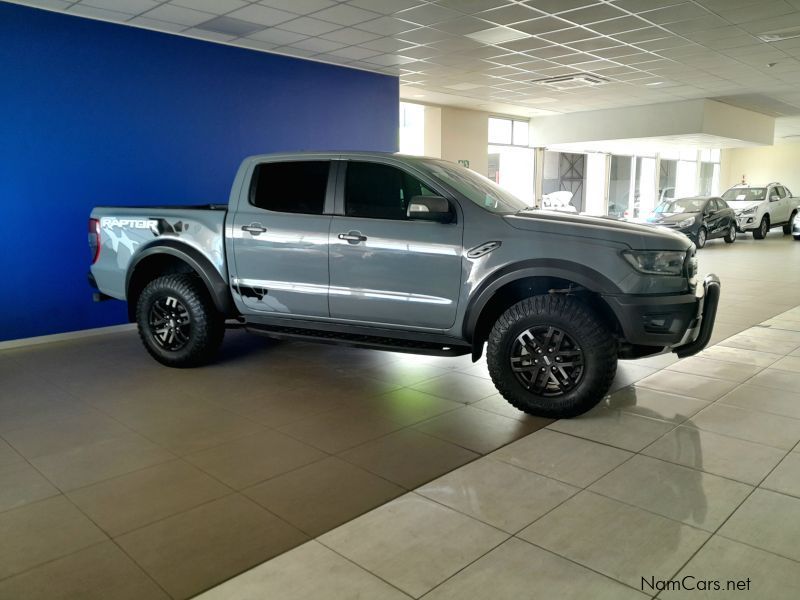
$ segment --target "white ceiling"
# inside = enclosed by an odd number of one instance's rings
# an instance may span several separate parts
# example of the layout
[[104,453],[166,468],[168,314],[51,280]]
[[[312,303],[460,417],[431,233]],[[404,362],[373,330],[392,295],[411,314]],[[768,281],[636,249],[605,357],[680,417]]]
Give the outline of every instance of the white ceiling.
[[[401,77],[401,95],[407,99],[523,115],[571,112],[708,97],[779,117],[775,139],[800,132],[800,37],[772,43],[761,42],[756,34],[787,28],[800,28],[800,0],[344,0],[20,0],[20,3],[250,48],[396,75]],[[543,78],[590,71],[609,80],[601,85],[568,90],[555,90],[531,81]]]

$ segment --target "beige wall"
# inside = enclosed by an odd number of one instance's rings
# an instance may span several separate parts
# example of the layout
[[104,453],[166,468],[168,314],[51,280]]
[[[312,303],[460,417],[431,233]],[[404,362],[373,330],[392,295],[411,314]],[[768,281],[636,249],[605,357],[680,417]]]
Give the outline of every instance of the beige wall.
[[441,107],[441,158],[454,162],[465,159],[469,161],[471,169],[485,176],[488,172],[488,113],[484,112],[448,107]]
[[442,158],[442,108],[437,106],[432,106],[426,105],[424,109],[424,155],[429,157]]
[[771,146],[723,150],[721,154],[720,177],[720,189],[723,191],[740,182],[744,174],[748,183],[755,184],[764,184],[774,181],[778,181],[788,186],[794,195],[800,195],[800,144],[779,144]]

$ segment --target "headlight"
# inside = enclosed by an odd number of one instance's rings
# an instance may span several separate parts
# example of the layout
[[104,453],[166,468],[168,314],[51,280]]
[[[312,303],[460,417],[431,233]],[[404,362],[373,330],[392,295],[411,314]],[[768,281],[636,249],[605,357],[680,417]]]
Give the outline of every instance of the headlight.
[[659,275],[679,275],[683,274],[684,264],[686,253],[682,251],[624,251],[623,255],[628,262],[637,270],[641,273]]
[[746,214],[751,214],[755,212],[756,211],[756,207],[751,207],[749,208],[741,210],[739,214],[745,215]]
[[689,217],[679,222],[677,225],[678,228],[686,228],[692,226],[695,222],[695,217]]

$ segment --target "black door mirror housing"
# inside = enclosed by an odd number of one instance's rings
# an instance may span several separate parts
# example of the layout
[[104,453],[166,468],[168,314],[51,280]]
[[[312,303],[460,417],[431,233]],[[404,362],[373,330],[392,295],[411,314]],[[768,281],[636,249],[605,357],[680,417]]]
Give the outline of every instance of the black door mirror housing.
[[453,217],[448,200],[440,196],[428,196],[418,195],[412,197],[409,202],[407,210],[407,218],[411,220],[418,220],[433,221],[443,223],[450,223]]

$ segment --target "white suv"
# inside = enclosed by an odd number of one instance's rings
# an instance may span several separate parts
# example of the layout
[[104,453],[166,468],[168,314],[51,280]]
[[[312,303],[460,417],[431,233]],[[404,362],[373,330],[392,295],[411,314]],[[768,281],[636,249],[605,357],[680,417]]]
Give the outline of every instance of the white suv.
[[772,227],[782,226],[784,235],[792,233],[793,226],[800,202],[800,198],[794,198],[787,187],[777,182],[773,182],[766,185],[760,186],[745,184],[736,185],[725,192],[722,197],[735,211],[737,223],[737,229],[741,232],[752,231],[754,239],[763,239]]

